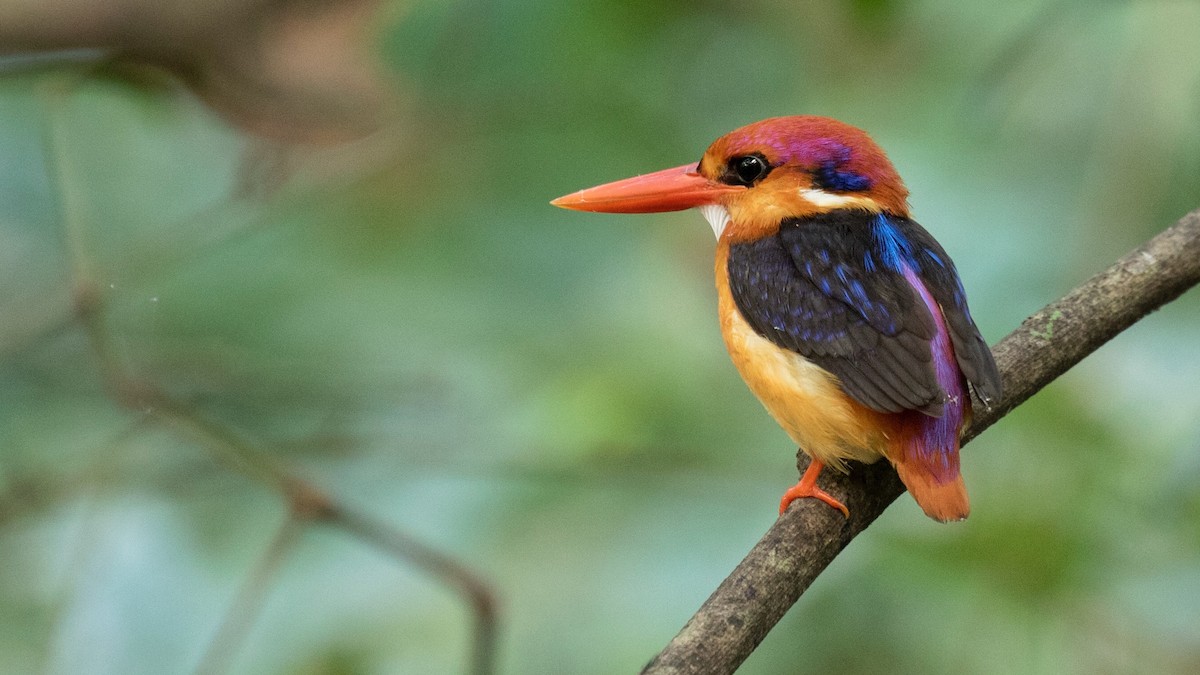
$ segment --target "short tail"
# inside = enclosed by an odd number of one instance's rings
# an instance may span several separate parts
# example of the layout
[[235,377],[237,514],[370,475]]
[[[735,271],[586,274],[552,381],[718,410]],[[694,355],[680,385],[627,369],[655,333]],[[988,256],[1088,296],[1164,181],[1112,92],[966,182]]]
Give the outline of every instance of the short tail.
[[956,471],[951,479],[941,482],[923,467],[909,467],[901,462],[894,465],[901,479],[914,499],[929,517],[941,522],[959,521],[967,518],[970,511],[969,500],[962,475]]

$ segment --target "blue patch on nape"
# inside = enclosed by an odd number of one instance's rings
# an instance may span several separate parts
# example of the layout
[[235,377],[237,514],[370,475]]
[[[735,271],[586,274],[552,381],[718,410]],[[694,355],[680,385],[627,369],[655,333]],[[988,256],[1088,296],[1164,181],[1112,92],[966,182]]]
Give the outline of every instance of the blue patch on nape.
[[842,162],[838,160],[827,160],[818,166],[813,172],[815,185],[819,188],[836,192],[858,192],[868,190],[873,183],[869,177],[850,171],[845,171],[840,169]]
[[890,270],[901,273],[906,266],[918,272],[920,267],[915,258],[911,244],[886,214],[879,213],[872,222],[872,233],[879,248],[882,264]]

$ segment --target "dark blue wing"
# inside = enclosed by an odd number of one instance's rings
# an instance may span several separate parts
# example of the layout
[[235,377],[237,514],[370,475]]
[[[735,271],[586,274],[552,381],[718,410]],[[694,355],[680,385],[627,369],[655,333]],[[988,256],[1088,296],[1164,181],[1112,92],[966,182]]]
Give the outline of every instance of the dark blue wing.
[[953,262],[938,242],[916,222],[906,219],[890,219],[901,236],[912,245],[912,257],[918,275],[942,311],[950,336],[959,368],[986,406],[999,399],[1002,393],[1001,377],[990,349],[971,317],[965,293]]
[[732,294],[740,312],[755,331],[778,346],[795,351],[837,376],[846,392],[867,407],[884,412],[916,410],[940,417],[946,395],[937,382],[930,345],[936,330],[932,315],[903,273],[905,266],[917,273],[943,311],[962,371],[981,393],[998,394],[998,377],[991,356],[962,303],[949,302],[962,294],[952,263],[938,244],[915,222],[860,212],[840,211],[808,218],[784,221],[777,236],[730,245],[728,268]]

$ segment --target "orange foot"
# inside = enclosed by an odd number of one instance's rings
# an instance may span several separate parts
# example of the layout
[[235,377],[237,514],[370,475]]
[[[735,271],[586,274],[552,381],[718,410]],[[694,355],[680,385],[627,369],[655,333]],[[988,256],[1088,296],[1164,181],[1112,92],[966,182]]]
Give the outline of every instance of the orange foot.
[[845,517],[849,519],[849,511],[847,507],[827,492],[816,485],[817,478],[824,467],[823,462],[813,459],[798,483],[787,490],[782,497],[780,505],[780,515],[784,513],[792,501],[799,498],[809,497],[818,499],[839,510]]

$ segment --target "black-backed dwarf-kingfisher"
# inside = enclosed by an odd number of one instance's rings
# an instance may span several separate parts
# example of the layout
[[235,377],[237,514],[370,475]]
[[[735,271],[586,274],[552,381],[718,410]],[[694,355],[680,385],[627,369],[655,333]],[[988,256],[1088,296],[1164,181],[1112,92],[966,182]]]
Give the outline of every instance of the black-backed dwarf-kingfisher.
[[558,206],[581,211],[643,213],[699,208],[717,235],[716,282],[721,332],[733,362],[746,383],[811,462],[800,481],[782,496],[781,514],[794,499],[813,496],[849,515],[845,506],[816,483],[824,466],[845,472],[847,459],[870,463],[886,456],[925,513],[939,522],[966,519],[970,509],[959,463],[960,436],[971,417],[970,387],[985,405],[1000,397],[1001,379],[991,353],[972,319],[955,266],[941,245],[908,215],[907,189],[883,151],[861,130],[827,117],[796,116],[767,119],[738,129],[713,142],[699,162],[579,191],[551,202]]

